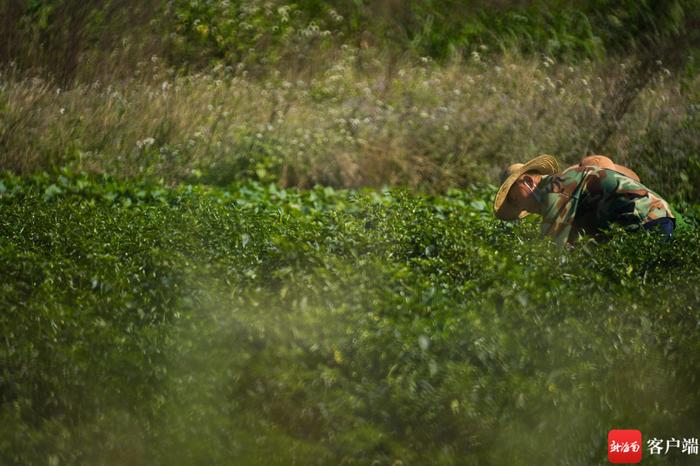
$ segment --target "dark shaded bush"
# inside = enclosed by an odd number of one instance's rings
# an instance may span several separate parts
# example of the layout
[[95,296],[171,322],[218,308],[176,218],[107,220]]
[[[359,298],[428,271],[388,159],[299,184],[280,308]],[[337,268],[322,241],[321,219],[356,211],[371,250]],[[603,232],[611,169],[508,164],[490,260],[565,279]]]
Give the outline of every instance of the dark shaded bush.
[[678,69],[686,65],[699,48],[699,0],[674,0],[661,2],[615,1],[577,2],[566,0],[503,1],[499,2],[435,0],[408,3],[392,0],[371,2],[258,0],[194,1],[187,0],[138,2],[55,0],[18,1],[4,0],[0,5],[0,38],[0,63],[14,63],[22,69],[44,70],[63,83],[74,80],[125,76],[135,70],[138,62],[148,60],[154,54],[165,57],[170,65],[181,70],[192,70],[216,64],[246,67],[258,73],[268,73],[271,67],[299,72],[325,66],[325,62],[342,44],[388,52],[392,63],[399,58],[427,56],[438,60],[511,51],[569,60],[596,59],[609,55],[650,57],[649,64],[659,59]]
[[1,0],[0,5],[0,61],[4,68],[9,65],[22,71],[50,76],[63,86],[78,80],[85,82],[99,79],[109,81],[121,79],[133,73],[139,61],[148,60],[153,54],[162,55],[164,51],[163,40],[167,36],[168,18],[165,2],[153,1],[125,1],[103,0],[88,1],[70,0]]

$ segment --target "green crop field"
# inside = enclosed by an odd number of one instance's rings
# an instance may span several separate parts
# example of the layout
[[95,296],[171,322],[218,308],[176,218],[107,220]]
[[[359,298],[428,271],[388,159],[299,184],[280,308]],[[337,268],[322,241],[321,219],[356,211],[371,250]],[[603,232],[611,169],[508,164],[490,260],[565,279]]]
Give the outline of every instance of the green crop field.
[[[700,0],[0,0],[0,466],[327,466],[606,466],[610,429],[641,430],[644,465],[697,465],[700,415]],[[588,236],[562,249],[543,236],[537,214],[512,223],[496,220],[492,206],[505,167],[543,154],[554,155],[563,169],[599,153],[632,170],[672,206],[678,226],[670,241],[646,230],[633,232],[614,225],[598,242]]]
[[602,246],[585,241],[569,252],[539,240],[536,221],[511,226],[493,219],[489,203],[494,187],[486,185],[429,197],[398,190],[338,190],[320,187],[304,191],[247,183],[224,188],[184,185],[175,188],[64,172],[61,176],[3,177],[0,186],[1,327],[2,395],[0,457],[5,464],[603,464],[607,431],[613,426],[636,428],[659,437],[695,434],[700,428],[700,328],[696,312],[700,307],[700,206],[687,205],[684,226],[670,245],[649,234],[620,233]]

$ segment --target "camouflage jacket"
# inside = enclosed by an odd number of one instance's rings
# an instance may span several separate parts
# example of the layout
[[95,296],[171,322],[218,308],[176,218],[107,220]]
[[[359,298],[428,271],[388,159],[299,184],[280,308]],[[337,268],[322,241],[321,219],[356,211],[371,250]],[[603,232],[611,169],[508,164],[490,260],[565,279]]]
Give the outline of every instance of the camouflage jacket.
[[543,177],[534,192],[535,197],[542,203],[542,236],[552,236],[560,246],[567,242],[574,242],[579,234],[589,234],[601,237],[601,230],[615,223],[633,231],[646,223],[662,217],[674,218],[669,205],[658,195],[640,183],[622,174],[612,170],[589,166],[576,166],[559,173]]

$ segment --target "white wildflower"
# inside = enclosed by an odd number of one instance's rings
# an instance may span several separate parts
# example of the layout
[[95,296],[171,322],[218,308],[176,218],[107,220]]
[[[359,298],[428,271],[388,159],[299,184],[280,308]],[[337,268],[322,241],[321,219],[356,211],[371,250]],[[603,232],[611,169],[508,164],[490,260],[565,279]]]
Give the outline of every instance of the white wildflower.
[[284,23],[288,21],[289,20],[289,16],[290,6],[285,6],[278,7],[277,11],[280,16],[280,20]]
[[146,149],[155,143],[155,139],[151,137],[147,137],[146,139],[140,140],[136,142],[136,145],[138,149]]
[[329,14],[332,18],[333,20],[337,22],[341,22],[343,19],[342,15],[341,15],[334,9],[330,9]]

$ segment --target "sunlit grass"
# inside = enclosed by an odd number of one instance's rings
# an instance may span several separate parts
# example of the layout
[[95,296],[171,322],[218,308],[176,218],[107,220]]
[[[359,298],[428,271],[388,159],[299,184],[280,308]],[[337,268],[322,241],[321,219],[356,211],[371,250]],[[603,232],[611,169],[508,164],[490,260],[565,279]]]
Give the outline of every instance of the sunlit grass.
[[602,123],[603,104],[627,77],[624,64],[607,63],[570,65],[557,63],[547,56],[540,60],[509,57],[488,60],[477,55],[465,63],[436,67],[429,61],[386,68],[378,57],[357,68],[357,52],[347,47],[339,59],[320,74],[276,74],[264,79],[250,78],[245,70],[220,67],[201,74],[180,76],[163,66],[157,57],[142,64],[138,75],[125,81],[84,83],[66,90],[39,79],[29,79],[7,70],[0,78],[0,103],[3,109],[0,125],[0,164],[21,174],[65,166],[129,177],[137,176],[174,182],[192,180],[218,184],[250,178],[287,186],[311,186],[317,183],[343,187],[402,185],[438,191],[476,181],[492,181],[505,164],[549,152],[570,163],[591,152],[602,152],[632,167],[664,195],[697,196],[696,190],[678,187],[679,176],[695,182],[700,173],[697,159],[698,129],[692,102],[698,91],[698,82],[661,73],[639,94],[606,143],[598,149],[590,140]]

